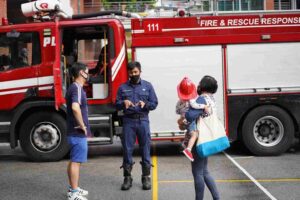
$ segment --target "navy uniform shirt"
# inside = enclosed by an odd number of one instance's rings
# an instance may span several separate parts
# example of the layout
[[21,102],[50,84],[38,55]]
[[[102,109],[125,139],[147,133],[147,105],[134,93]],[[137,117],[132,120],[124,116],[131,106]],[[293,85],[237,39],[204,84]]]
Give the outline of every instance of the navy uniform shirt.
[[75,127],[79,127],[79,125],[76,120],[73,113],[72,107],[72,103],[79,103],[83,121],[87,129],[88,134],[90,134],[90,129],[88,119],[88,110],[87,99],[86,94],[82,87],[82,86],[75,82],[69,86],[66,97],[67,105],[67,132],[68,136],[86,137],[86,136],[82,130]]
[[[119,110],[123,110],[124,112],[124,117],[128,117],[131,115],[139,114],[144,116],[143,118],[147,120],[148,120],[148,115],[149,111],[153,110],[157,107],[158,103],[157,97],[153,88],[152,84],[144,80],[140,80],[138,84],[132,84],[128,81],[120,86],[118,90],[116,104],[117,109]],[[124,100],[129,100],[134,104],[136,105],[139,101],[144,101],[145,105],[142,109],[140,105],[139,105],[132,107],[134,106],[132,106],[127,109],[125,107]]]

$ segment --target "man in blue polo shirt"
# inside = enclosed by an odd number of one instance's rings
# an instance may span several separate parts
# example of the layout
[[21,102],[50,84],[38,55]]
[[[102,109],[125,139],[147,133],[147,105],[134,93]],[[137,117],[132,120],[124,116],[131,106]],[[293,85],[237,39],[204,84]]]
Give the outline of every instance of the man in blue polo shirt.
[[70,146],[70,161],[68,165],[68,174],[70,187],[67,195],[69,200],[87,200],[84,196],[88,195],[88,191],[82,189],[78,186],[79,180],[79,175],[80,167],[81,163],[87,162],[88,147],[86,138],[89,133],[90,135],[90,129],[88,119],[88,110],[86,93],[83,89],[83,85],[85,84],[88,79],[88,70],[87,66],[81,63],[74,63],[71,69],[71,73],[75,81],[69,86],[66,97],[67,105],[67,126],[68,142]]
[[150,172],[151,166],[150,153],[151,137],[150,133],[148,113],[156,108],[158,104],[158,101],[154,90],[150,82],[140,79],[141,67],[140,62],[132,62],[128,64],[128,72],[130,80],[120,86],[117,95],[116,106],[118,110],[123,110],[124,114],[123,119],[123,135],[122,139],[123,153],[123,165],[122,163],[124,177],[124,181],[121,188],[123,190],[129,190],[132,185],[131,169],[134,163],[132,159],[132,154],[137,136],[142,156],[141,166],[142,164],[142,184],[144,190],[151,190],[151,185]]

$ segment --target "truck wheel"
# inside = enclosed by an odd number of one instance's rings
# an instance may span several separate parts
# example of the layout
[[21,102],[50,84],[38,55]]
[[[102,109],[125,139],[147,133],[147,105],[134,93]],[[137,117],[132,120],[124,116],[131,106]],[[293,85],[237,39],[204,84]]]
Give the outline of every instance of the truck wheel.
[[20,133],[20,140],[21,146],[23,150],[28,156],[31,160],[36,161],[56,161],[61,159],[67,154],[69,149],[66,134],[66,120],[60,115],[56,113],[52,112],[44,113],[40,112],[31,115],[21,124]]
[[243,124],[242,129],[242,137],[244,145],[249,149],[249,151],[256,155],[263,156],[279,155],[287,150],[291,145],[293,141],[294,137],[294,131],[295,131],[293,122],[291,118],[285,111],[278,107],[270,105],[259,107],[251,111],[247,116]]

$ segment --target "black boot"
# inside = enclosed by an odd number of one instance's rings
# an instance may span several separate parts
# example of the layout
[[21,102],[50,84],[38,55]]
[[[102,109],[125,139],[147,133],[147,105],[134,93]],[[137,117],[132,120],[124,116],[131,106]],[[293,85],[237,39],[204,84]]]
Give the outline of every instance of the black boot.
[[122,185],[121,190],[129,190],[132,186],[132,182],[133,180],[131,176],[125,176],[124,179],[124,181]]
[[151,166],[147,167],[149,166],[142,166],[142,180],[143,190],[150,190],[151,188],[151,181],[150,172]]
[[129,190],[132,186],[132,182],[133,180],[131,176],[132,166],[124,166],[123,169],[124,181],[121,187],[121,190]]
[[142,186],[143,190],[150,190],[151,188],[151,180],[150,176],[142,176],[142,182],[143,188]]

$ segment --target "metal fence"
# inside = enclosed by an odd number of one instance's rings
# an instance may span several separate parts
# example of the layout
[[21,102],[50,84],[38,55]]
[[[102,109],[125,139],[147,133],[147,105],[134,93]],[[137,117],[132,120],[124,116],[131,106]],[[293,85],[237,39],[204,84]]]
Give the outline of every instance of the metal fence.
[[85,3],[84,5],[86,10],[91,10],[95,11],[96,10],[100,11],[107,10],[121,11],[136,12],[144,12],[148,10],[153,9],[156,2],[157,1],[146,1],[126,2],[102,2],[98,1],[100,2]]

